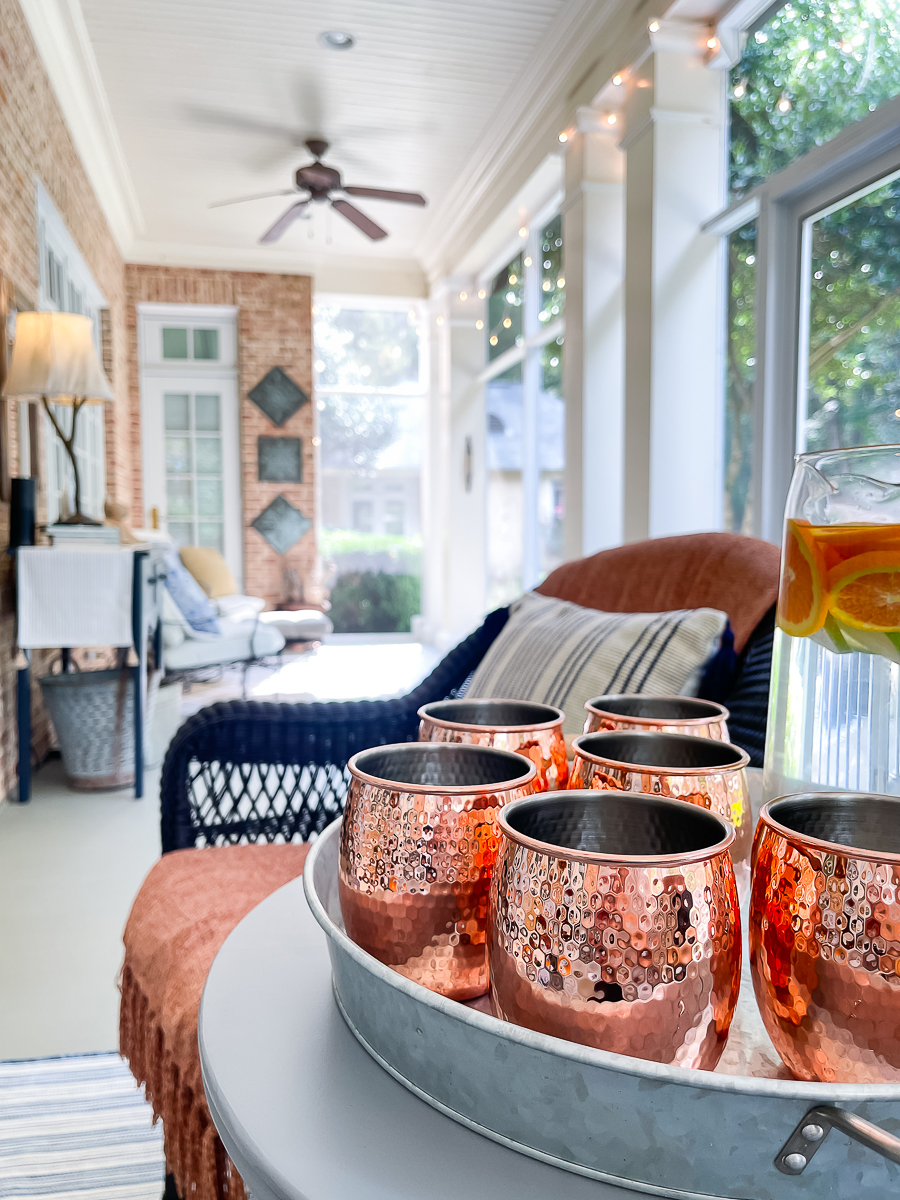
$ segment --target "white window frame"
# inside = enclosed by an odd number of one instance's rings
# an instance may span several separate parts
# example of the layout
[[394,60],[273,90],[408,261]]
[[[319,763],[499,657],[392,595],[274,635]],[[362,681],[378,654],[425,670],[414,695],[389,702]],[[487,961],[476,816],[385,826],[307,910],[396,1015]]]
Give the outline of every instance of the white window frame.
[[781,541],[784,508],[793,470],[793,457],[801,445],[804,414],[806,354],[803,331],[807,329],[809,296],[804,284],[804,233],[817,218],[900,171],[900,95],[847,127],[825,144],[814,149],[731,204],[704,225],[705,232],[726,237],[755,218],[757,223],[755,323],[757,329],[752,484],[754,534],[779,545]]
[[[540,560],[539,485],[540,481],[537,410],[540,387],[540,352],[547,344],[565,336],[565,315],[542,326],[539,321],[543,255],[541,249],[542,231],[562,210],[562,195],[556,194],[531,220],[526,237],[510,241],[503,250],[478,276],[478,287],[488,292],[497,274],[521,253],[532,262],[523,266],[523,326],[520,344],[513,346],[488,363],[478,377],[478,383],[485,385],[518,364],[522,365],[523,411],[523,435],[522,498],[523,507],[522,558],[522,591],[529,591],[541,582]],[[485,562],[485,581],[490,580],[490,564]],[[489,547],[486,541],[485,554],[489,554]],[[565,245],[563,245],[563,265],[565,261]]]
[[[160,421],[164,392],[194,392],[216,387],[221,397],[224,503],[224,557],[240,588],[243,584],[243,543],[240,397],[238,387],[237,354],[237,307],[228,305],[181,305],[146,302],[138,304],[138,351],[141,411],[144,525],[152,527],[152,508],[156,508],[161,528],[166,529],[164,431]],[[220,356],[216,359],[166,359],[162,357],[162,328],[173,327],[217,329]],[[188,336],[188,347],[191,354],[193,338]]]
[[[36,181],[36,200],[39,278],[38,309],[42,311],[79,311],[93,321],[93,337],[98,356],[102,362],[101,313],[107,303],[51,198],[40,181]],[[106,494],[105,428],[105,404],[87,405],[80,410],[74,450],[79,466],[82,508],[85,515],[102,521]],[[64,489],[68,486],[70,508],[74,501],[74,485],[68,456],[46,413],[42,413],[45,448],[47,523],[52,524],[59,519]],[[54,404],[53,411],[62,428],[68,431],[71,427],[73,407]],[[20,466],[31,462],[30,446],[23,437],[20,453]],[[71,304],[73,290],[80,295],[81,309],[75,309]],[[49,254],[54,258],[55,287],[50,275]],[[21,419],[20,432],[27,433],[28,421]]]

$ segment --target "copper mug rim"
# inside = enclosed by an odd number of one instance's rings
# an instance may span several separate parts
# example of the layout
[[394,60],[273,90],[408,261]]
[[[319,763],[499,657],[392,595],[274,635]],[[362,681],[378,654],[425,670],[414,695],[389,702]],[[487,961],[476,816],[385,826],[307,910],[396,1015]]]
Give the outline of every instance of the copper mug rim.
[[[572,740],[574,754],[596,764],[643,774],[692,777],[736,773],[749,766],[750,760],[749,754],[734,743],[697,738],[692,735],[655,732],[615,731],[597,731],[579,736]],[[727,751],[732,751],[735,761],[724,763],[697,763],[687,766],[650,764],[612,758],[598,754],[584,747],[584,743],[592,739],[608,739],[646,740],[645,744],[660,739],[681,744],[694,756],[705,754],[712,756]]]
[[[701,726],[729,720],[731,711],[719,703],[695,697],[671,695],[646,695],[639,693],[609,693],[587,700],[584,705],[586,711],[596,716],[650,726],[662,723],[687,727]],[[662,714],[654,716],[638,715],[601,706],[601,702],[616,702],[619,701],[637,701],[652,707],[654,702],[671,703],[706,708],[706,715],[699,715],[692,717],[672,717]]]
[[[468,700],[461,698],[457,700],[447,700],[432,702],[422,706],[416,712],[421,721],[427,720],[437,726],[463,732],[502,733],[525,733],[561,727],[565,720],[564,711],[555,706],[537,702],[497,698]],[[514,725],[502,723],[490,724],[456,721],[447,719],[436,714],[435,710],[455,705],[467,704],[483,706],[519,705],[551,713],[554,715],[543,720]]]
[[[512,801],[499,811],[497,818],[502,834],[514,843],[552,858],[578,863],[632,867],[656,867],[663,868],[699,863],[718,856],[730,849],[735,840],[735,830],[729,822],[715,814],[694,804],[641,792],[597,791],[590,788],[537,794]],[[718,841],[691,851],[678,851],[666,854],[633,855],[595,851],[573,848],[533,838],[513,828],[510,823],[523,809],[544,807],[555,799],[561,805],[582,801],[598,806],[646,801],[651,805],[670,811],[695,824],[714,823],[719,826],[722,836]]]
[[[469,796],[508,790],[525,786],[532,782],[536,774],[536,767],[529,758],[514,752],[486,746],[444,742],[403,742],[373,747],[359,751],[350,758],[347,765],[352,775],[363,783],[383,788],[389,788],[407,793]],[[425,758],[429,754],[447,757],[460,754],[473,756],[488,755],[508,760],[510,771],[508,778],[495,781],[478,780],[470,784],[454,785],[437,782],[411,782],[372,775],[360,768],[358,761],[366,756],[399,750],[408,756]]]
[[[863,801],[871,807],[872,803],[889,805],[896,815],[897,829],[900,830],[900,797],[872,793],[835,791],[792,793],[769,801],[762,806],[759,813],[759,827],[765,825],[796,847],[803,849],[815,849],[827,854],[868,861],[875,861],[900,867],[900,851],[887,851],[855,845],[845,842],[835,842],[803,832],[783,823],[777,819],[778,814],[784,816],[791,805],[795,810],[800,803],[822,804],[829,801]],[[779,806],[785,806],[780,813],[772,813]]]

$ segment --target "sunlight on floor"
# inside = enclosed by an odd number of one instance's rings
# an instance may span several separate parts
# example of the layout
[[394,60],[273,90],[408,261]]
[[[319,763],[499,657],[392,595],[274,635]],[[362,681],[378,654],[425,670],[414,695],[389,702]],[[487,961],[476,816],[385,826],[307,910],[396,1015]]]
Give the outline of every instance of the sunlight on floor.
[[293,659],[248,687],[248,698],[263,700],[349,700],[387,697],[408,692],[430,672],[440,657],[433,647],[408,642],[380,644],[326,644],[311,653]]

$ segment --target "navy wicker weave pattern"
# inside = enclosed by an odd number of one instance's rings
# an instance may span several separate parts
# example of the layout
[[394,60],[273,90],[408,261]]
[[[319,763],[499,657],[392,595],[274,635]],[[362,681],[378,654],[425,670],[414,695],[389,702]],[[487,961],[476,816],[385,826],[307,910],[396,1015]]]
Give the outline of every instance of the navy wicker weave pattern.
[[167,752],[161,776],[161,836],[163,853],[196,846],[259,842],[304,841],[323,830],[342,811],[349,780],[346,763],[355,752],[375,746],[417,740],[419,707],[431,701],[456,697],[506,622],[509,609],[501,608],[488,615],[482,626],[451,651],[418,687],[405,697],[384,700],[295,704],[237,701],[214,704],[196,714],[178,731]]
[[745,649],[742,668],[731,692],[724,701],[730,713],[728,724],[730,739],[748,753],[753,767],[762,767],[765,749],[769,692],[774,634],[775,609],[773,607],[762,619],[751,636]]

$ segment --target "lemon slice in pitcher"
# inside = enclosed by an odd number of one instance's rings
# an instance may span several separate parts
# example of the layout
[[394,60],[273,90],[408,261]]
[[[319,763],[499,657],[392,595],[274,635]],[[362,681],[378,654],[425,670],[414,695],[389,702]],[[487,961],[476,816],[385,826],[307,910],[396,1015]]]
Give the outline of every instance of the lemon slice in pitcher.
[[782,630],[792,636],[801,637],[809,636],[822,628],[827,614],[826,591],[823,582],[825,575],[824,563],[821,551],[812,537],[807,536],[804,526],[793,520],[788,520],[787,524],[777,611],[777,623]]
[[843,624],[859,630],[886,633],[900,631],[900,557],[896,552],[872,551],[849,559],[834,568],[828,576],[829,595],[828,605],[835,617]]

